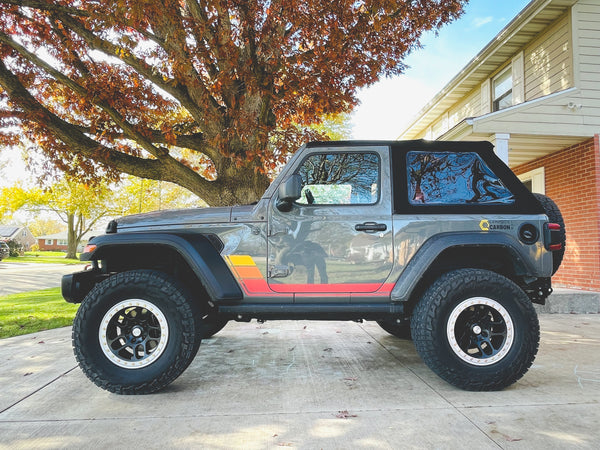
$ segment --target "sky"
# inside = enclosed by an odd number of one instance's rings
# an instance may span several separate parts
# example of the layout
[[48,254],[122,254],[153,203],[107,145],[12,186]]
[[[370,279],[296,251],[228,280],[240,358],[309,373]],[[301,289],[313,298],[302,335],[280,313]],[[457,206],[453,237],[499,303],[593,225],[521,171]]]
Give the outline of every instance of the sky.
[[[434,33],[427,33],[422,40],[423,48],[415,51],[406,58],[405,62],[409,67],[403,75],[384,79],[370,87],[360,91],[359,96],[361,102],[352,115],[353,139],[396,139],[422,107],[439,91],[503,28],[528,4],[530,0],[471,0],[460,19],[441,29],[436,37]],[[0,186],[8,186],[26,178],[24,163],[18,157],[9,159],[8,166],[0,171]],[[0,152],[0,168],[7,157],[7,152]],[[18,152],[10,152],[13,156]]]
[[436,37],[433,33],[428,33],[421,41],[423,48],[415,51],[406,58],[405,62],[409,67],[402,75],[385,79],[368,88],[363,89],[359,94],[360,104],[355,110],[352,117],[353,139],[396,139],[421,109],[426,104],[529,3],[529,0],[471,0],[460,19],[441,29]]

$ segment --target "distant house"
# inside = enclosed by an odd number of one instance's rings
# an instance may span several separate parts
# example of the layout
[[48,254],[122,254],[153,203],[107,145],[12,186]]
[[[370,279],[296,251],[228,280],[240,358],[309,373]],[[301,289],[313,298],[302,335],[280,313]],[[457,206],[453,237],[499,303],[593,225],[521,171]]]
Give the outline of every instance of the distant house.
[[68,242],[67,231],[63,231],[55,234],[42,236],[37,237],[37,241],[40,251],[68,251]]
[[556,201],[565,217],[567,234],[567,250],[563,264],[552,281],[558,285],[600,291],[600,74],[600,2],[596,0],[533,0],[435,96],[400,135],[400,139],[461,140],[488,140],[495,144],[497,153],[532,191],[547,194]]
[[24,251],[29,251],[36,242],[35,238],[27,227],[18,226],[14,226],[0,225],[0,240],[5,241],[13,240],[17,242],[22,245]]
[[[62,251],[67,252],[68,248],[68,239],[67,230],[50,235],[40,236],[37,239],[38,246],[41,251]],[[81,252],[91,237],[104,233],[102,232],[87,232],[83,237],[77,249],[77,252]]]

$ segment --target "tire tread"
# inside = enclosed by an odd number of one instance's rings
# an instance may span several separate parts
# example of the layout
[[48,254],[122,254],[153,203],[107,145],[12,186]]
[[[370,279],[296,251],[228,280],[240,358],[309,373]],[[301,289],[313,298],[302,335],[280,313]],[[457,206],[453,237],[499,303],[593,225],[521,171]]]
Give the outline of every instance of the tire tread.
[[[460,269],[446,274],[437,279],[426,292],[413,312],[411,332],[417,351],[430,369],[449,383],[466,390],[477,391],[500,390],[514,383],[525,374],[533,362],[539,346],[539,324],[534,307],[522,290],[510,280],[494,272],[477,269]],[[520,357],[514,358],[512,363],[488,376],[470,375],[462,364],[448,364],[449,355],[443,355],[437,343],[436,326],[450,296],[466,285],[479,286],[484,284],[491,287],[496,291],[508,289],[522,311],[525,319],[524,332],[526,337],[521,344]]]
[[[169,276],[161,272],[150,270],[135,270],[121,273],[112,276],[95,286],[86,297],[79,309],[73,324],[72,341],[75,356],[81,368],[88,378],[98,386],[110,392],[121,394],[146,394],[159,391],[176,379],[192,362],[199,347],[199,342],[196,335],[193,303],[188,300],[190,298],[185,287]],[[90,358],[80,339],[84,331],[84,327],[93,320],[95,308],[103,301],[103,297],[124,286],[143,286],[157,289],[165,294],[181,317],[182,339],[181,346],[173,362],[167,369],[154,379],[139,383],[117,383],[107,379],[95,365],[90,363]]]

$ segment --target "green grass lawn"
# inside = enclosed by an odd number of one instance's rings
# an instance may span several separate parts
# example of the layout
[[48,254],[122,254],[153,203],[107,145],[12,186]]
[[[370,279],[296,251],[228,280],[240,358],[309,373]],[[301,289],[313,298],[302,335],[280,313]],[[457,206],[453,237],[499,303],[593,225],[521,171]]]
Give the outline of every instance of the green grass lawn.
[[2,261],[9,263],[13,262],[28,262],[43,263],[66,264],[85,264],[80,261],[73,259],[65,259],[65,252],[37,251],[35,252],[25,252],[23,256],[14,257],[10,257]]
[[0,339],[52,329],[71,325],[77,309],[79,305],[67,303],[62,297],[59,287],[43,290],[0,296]]

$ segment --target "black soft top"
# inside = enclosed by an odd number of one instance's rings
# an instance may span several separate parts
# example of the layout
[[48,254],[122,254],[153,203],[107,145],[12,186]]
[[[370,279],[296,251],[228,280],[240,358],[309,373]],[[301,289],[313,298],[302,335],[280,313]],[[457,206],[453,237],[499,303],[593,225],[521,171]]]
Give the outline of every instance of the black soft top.
[[[314,141],[307,144],[308,148],[331,147],[354,147],[387,146],[390,150],[392,169],[392,183],[394,198],[394,213],[399,214],[544,214],[544,210],[537,200],[512,171],[495,153],[493,144],[487,141],[439,141],[417,140],[394,141],[384,140],[349,140],[345,141]],[[490,169],[514,195],[515,202],[511,204],[474,204],[452,205],[413,205],[409,204],[406,193],[408,180],[407,179],[406,156],[408,152],[428,152],[475,153],[479,155]]]

